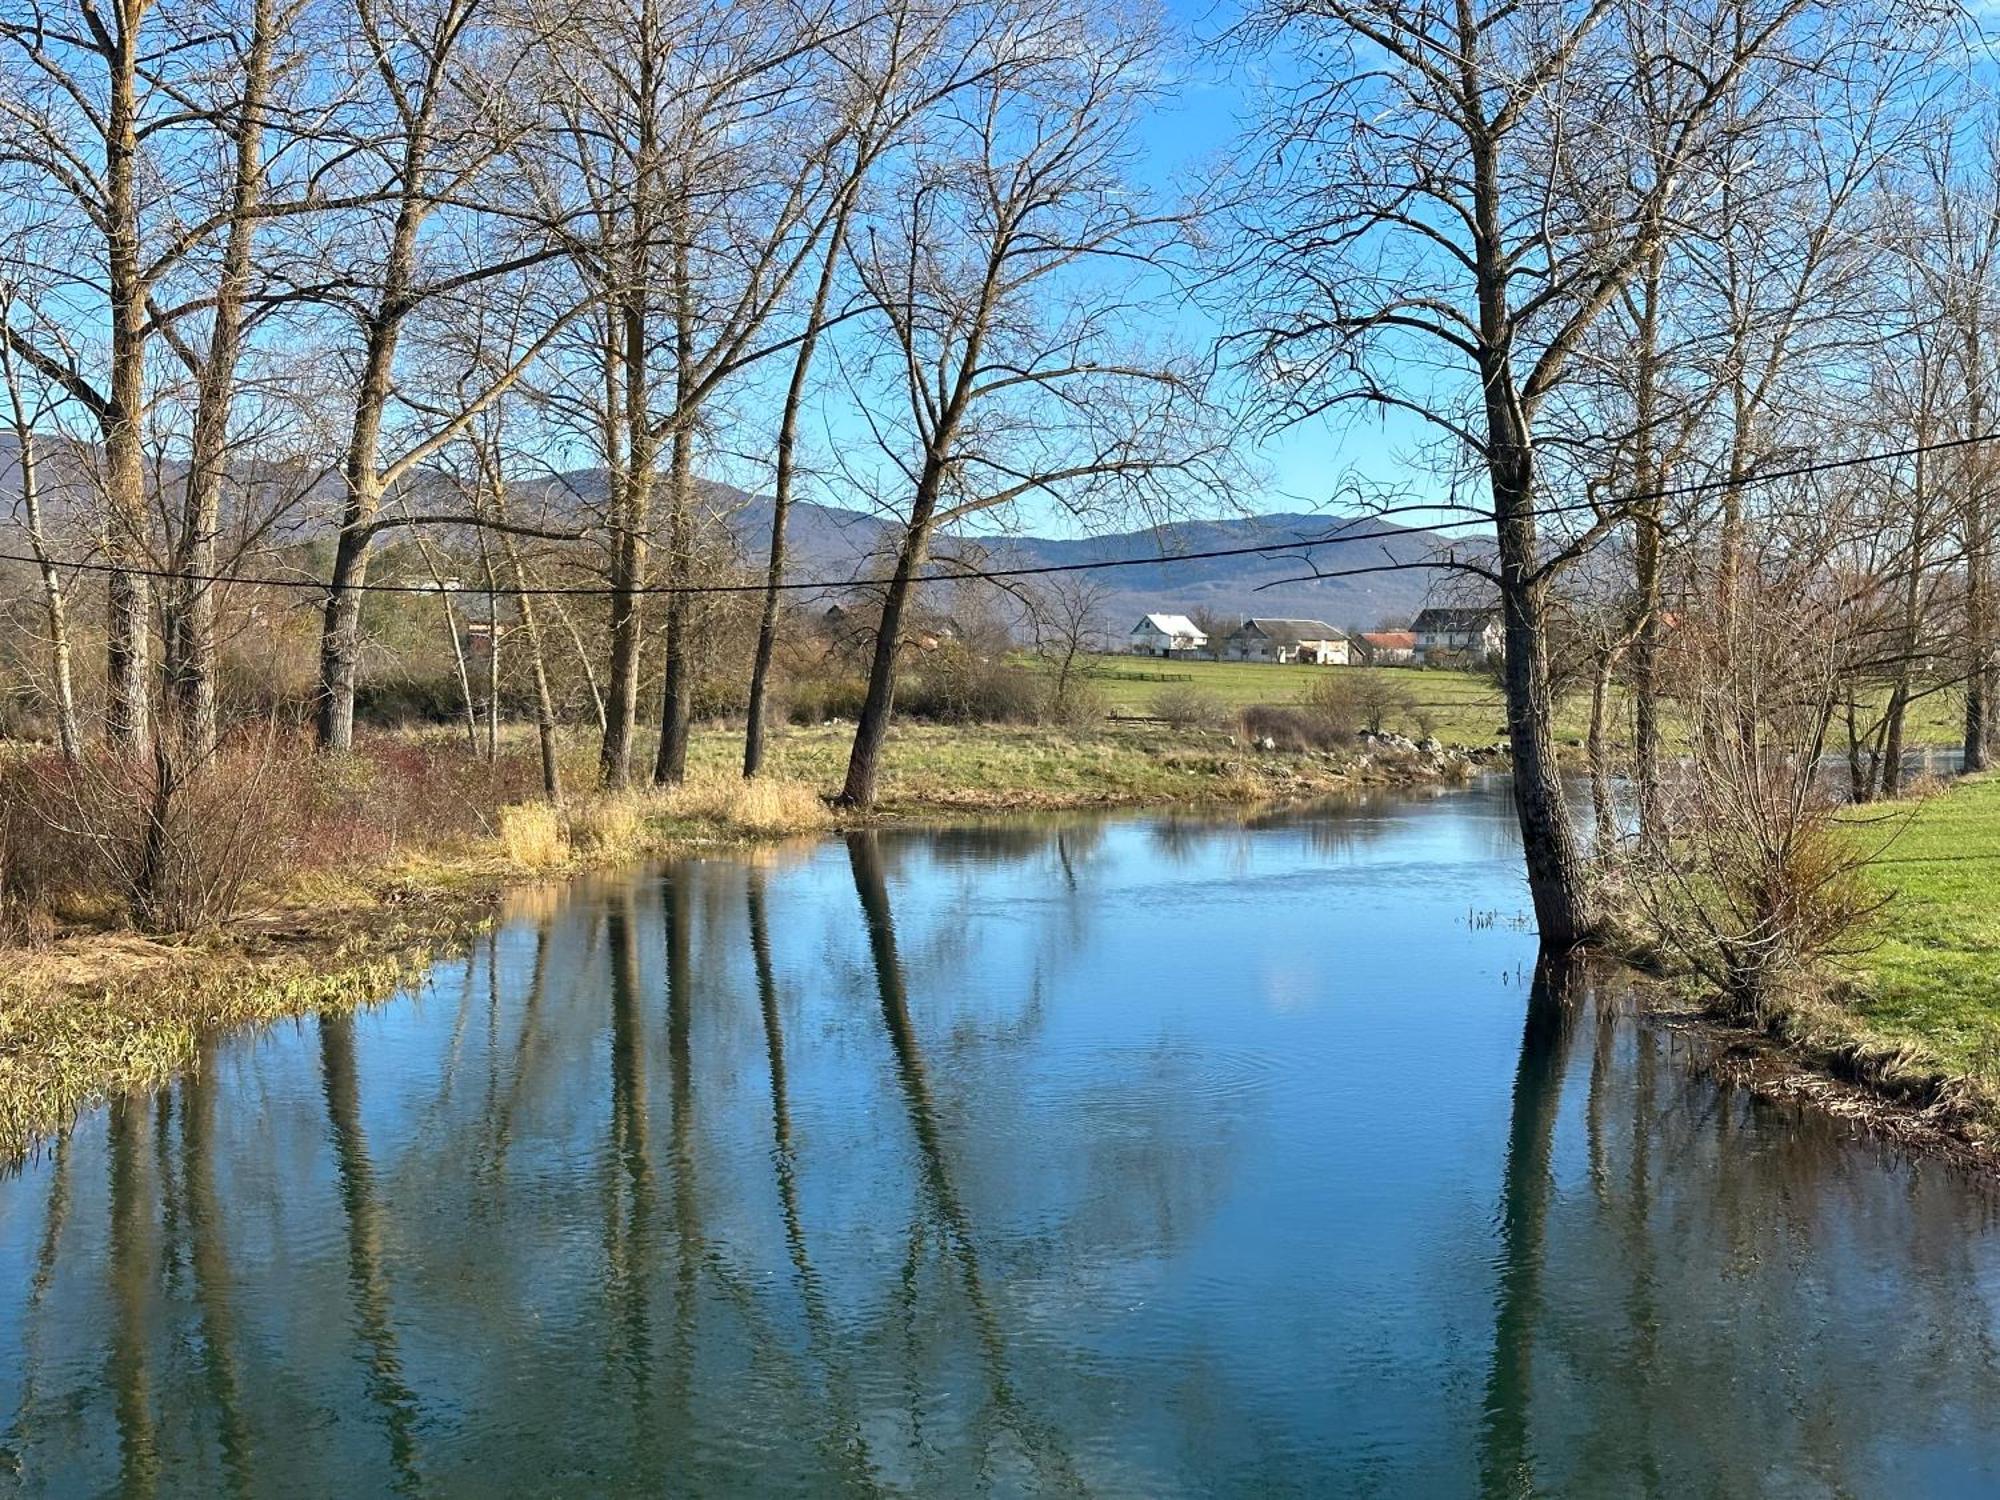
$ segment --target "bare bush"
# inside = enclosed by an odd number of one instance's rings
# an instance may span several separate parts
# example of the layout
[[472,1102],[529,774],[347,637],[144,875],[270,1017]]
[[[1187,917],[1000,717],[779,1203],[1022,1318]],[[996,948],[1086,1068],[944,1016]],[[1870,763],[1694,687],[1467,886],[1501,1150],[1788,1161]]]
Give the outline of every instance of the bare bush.
[[1738,611],[1734,623],[1685,627],[1676,647],[1690,752],[1661,787],[1664,840],[1644,845],[1633,863],[1633,895],[1658,940],[1710,983],[1739,1015],[1758,1020],[1829,960],[1861,950],[1867,918],[1879,903],[1861,877],[1869,856],[1856,829],[1840,824],[1841,797],[1822,764],[1825,737],[1840,691],[1846,627],[1838,607],[1774,587]]
[[1343,726],[1308,708],[1288,705],[1253,705],[1242,710],[1239,721],[1244,738],[1256,742],[1268,740],[1279,748],[1299,751],[1331,749],[1352,739],[1352,725]]
[[1226,719],[1226,711],[1222,702],[1215,694],[1192,685],[1176,684],[1161,688],[1148,703],[1151,714],[1174,728],[1184,730],[1215,727]]
[[8,882],[14,898],[45,913],[66,908],[119,912],[145,932],[184,934],[212,928],[241,911],[248,893],[273,872],[286,847],[285,832],[298,810],[270,731],[221,747],[212,755],[182,757],[162,736],[149,760],[109,754],[82,758],[73,764],[45,756],[19,765],[7,788]]
[[1351,736],[1362,729],[1379,734],[1384,732],[1392,720],[1399,722],[1414,709],[1412,695],[1403,685],[1379,671],[1330,669],[1314,679],[1307,689],[1303,700],[1308,710],[1333,732]]
[[1044,722],[1066,728],[1086,729],[1100,724],[1110,713],[1110,700],[1102,684],[1093,678],[1074,675],[1062,682],[1051,680],[1046,683],[1040,716]]
[[1033,672],[951,642],[931,651],[898,695],[897,708],[910,717],[934,722],[990,724],[1031,722],[1038,717],[1042,706],[1041,684]]

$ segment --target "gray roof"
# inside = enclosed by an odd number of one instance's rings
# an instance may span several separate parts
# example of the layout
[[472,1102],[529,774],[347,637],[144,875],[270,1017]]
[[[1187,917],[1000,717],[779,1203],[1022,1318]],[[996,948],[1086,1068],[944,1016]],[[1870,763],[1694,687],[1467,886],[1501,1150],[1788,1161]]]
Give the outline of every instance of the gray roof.
[[1497,620],[1498,610],[1491,607],[1458,608],[1454,607],[1431,607],[1422,611],[1413,622],[1412,630],[1418,632],[1478,632]]
[[1343,641],[1347,638],[1344,632],[1323,621],[1307,619],[1252,617],[1235,633],[1244,634],[1254,631],[1280,644],[1295,645],[1303,641]]

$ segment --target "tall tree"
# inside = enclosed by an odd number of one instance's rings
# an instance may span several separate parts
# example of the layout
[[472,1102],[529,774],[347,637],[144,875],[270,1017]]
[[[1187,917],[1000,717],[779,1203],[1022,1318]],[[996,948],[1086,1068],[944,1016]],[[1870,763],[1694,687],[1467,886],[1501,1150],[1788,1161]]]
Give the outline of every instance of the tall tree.
[[939,533],[977,517],[987,524],[1029,499],[1082,519],[1136,513],[1158,520],[1178,505],[1185,486],[1218,478],[1203,364],[1144,339],[1148,315],[1169,296],[1171,254],[1184,226],[1132,182],[1126,169],[1141,104],[1156,81],[1162,37],[1135,17],[1038,5],[1015,11],[982,77],[923,138],[885,189],[890,206],[872,218],[854,256],[869,301],[881,310],[873,370],[885,395],[874,401],[864,376],[862,410],[898,492],[901,533],[882,602],[841,802],[862,808],[874,803],[910,606]]
[[[1246,230],[1243,332],[1287,419],[1349,405],[1405,414],[1440,439],[1453,474],[1481,476],[1495,541],[1490,561],[1475,565],[1499,595],[1505,638],[1504,682],[1514,790],[1531,893],[1544,945],[1559,953],[1591,938],[1600,920],[1594,889],[1567,810],[1554,736],[1549,658],[1550,592],[1557,573],[1623,520],[1603,513],[1552,548],[1541,516],[1554,488],[1539,441],[1548,406],[1570,377],[1581,344],[1662,243],[1686,182],[1717,149],[1746,68],[1789,47],[1813,0],[1687,0],[1673,5],[1674,34],[1662,40],[1655,7],[1617,0],[1469,0],[1449,9],[1418,0],[1272,0],[1258,9],[1244,35],[1255,44],[1289,49],[1300,80],[1271,101]],[[1642,160],[1606,147],[1656,130],[1659,110],[1670,110],[1665,150]],[[1676,81],[1665,93],[1641,85],[1664,75]],[[1706,60],[1699,70],[1678,65],[1691,51]]]
[[519,36],[487,20],[488,0],[418,0],[389,14],[370,0],[353,0],[352,39],[376,90],[351,123],[352,172],[369,185],[360,208],[346,216],[328,247],[324,297],[342,318],[339,338],[350,366],[353,394],[341,465],[339,520],[323,612],[314,730],[321,749],[351,748],[369,559],[377,536],[393,525],[424,522],[412,514],[385,515],[384,500],[460,437],[478,414],[513,387],[586,302],[551,314],[537,336],[471,394],[445,410],[403,401],[398,378],[411,360],[405,342],[430,316],[449,329],[459,296],[543,261],[551,253],[517,225],[523,205],[496,203],[495,165],[533,124],[512,91],[522,54],[547,38]]

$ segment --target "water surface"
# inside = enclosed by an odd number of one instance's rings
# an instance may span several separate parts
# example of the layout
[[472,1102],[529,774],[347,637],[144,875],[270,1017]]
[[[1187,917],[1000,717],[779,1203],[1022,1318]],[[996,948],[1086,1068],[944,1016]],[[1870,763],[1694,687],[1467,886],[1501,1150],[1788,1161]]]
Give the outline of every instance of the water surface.
[[182,1084],[108,1107],[0,1187],[0,1488],[31,1494],[319,1494],[1942,1495],[2000,1490],[2000,1248],[1992,1198],[1963,1179],[1702,1081],[1670,1035],[1626,1018],[1609,986],[1538,987],[1505,787],[1253,820],[1158,816],[871,834],[596,879],[520,899],[490,941],[383,1008],[226,1041]]

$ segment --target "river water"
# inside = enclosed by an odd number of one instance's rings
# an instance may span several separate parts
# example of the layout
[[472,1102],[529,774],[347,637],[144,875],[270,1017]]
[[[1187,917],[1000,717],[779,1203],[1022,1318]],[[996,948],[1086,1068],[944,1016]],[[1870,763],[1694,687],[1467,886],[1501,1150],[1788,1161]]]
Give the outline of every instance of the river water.
[[277,1027],[217,1045],[197,1078],[102,1109],[0,1187],[0,1489],[37,1494],[827,1494],[1932,1496],[2000,1491],[2000,1244],[1993,1198],[1963,1178],[1702,1080],[1671,1033],[1631,1020],[1611,983],[1538,986],[1504,783],[1251,820],[1157,815],[868,834],[597,878],[516,899],[494,937],[411,993],[358,1016]]

